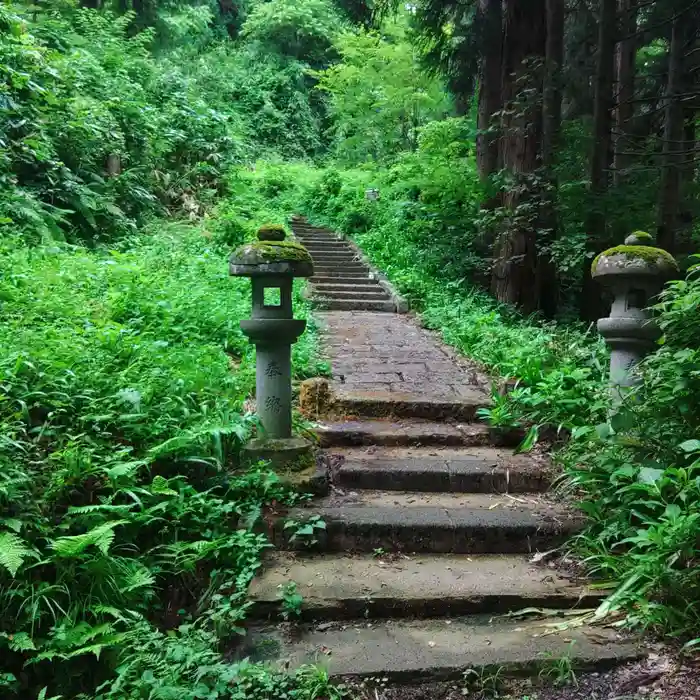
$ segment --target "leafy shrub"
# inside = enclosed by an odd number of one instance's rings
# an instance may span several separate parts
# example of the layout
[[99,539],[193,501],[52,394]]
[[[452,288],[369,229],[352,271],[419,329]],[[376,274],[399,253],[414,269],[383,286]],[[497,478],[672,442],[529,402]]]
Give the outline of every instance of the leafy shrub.
[[254,5],[242,28],[242,35],[252,41],[261,43],[265,48],[271,48],[283,55],[318,66],[325,63],[335,35],[343,23],[333,4],[327,0],[272,0]]
[[[244,405],[254,385],[252,349],[237,325],[249,313],[250,285],[227,275],[225,256],[198,227],[163,223],[108,249],[61,245],[25,247],[17,236],[1,242],[3,315],[0,324],[1,431],[0,456],[0,600],[4,609],[0,635],[5,697],[34,697],[44,685],[53,693],[85,693],[99,697],[140,697],[145,688],[172,681],[185,698],[204,683],[200,665],[212,662],[220,673],[229,673],[220,656],[221,643],[233,644],[247,608],[246,591],[268,539],[254,530],[268,502],[293,502],[297,498],[272,473],[240,471],[239,448],[255,427],[255,418]],[[313,326],[295,346],[294,363],[297,376],[315,375]],[[236,697],[234,689],[213,688],[209,697]]]

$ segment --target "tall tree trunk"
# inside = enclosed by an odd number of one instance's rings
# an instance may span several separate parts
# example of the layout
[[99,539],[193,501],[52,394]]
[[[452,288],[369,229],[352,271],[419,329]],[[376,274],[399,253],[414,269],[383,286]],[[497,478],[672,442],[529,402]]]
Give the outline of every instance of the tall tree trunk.
[[[590,167],[591,192],[595,195],[604,194],[608,187],[608,173],[610,165],[612,92],[614,71],[616,8],[616,0],[601,0],[598,41],[598,55],[595,90],[593,147],[591,156]],[[605,223],[604,217],[600,216],[595,222],[594,235],[602,236]]]
[[[492,290],[499,301],[517,305],[526,312],[532,312],[537,306],[537,269],[536,236],[539,214],[533,214],[533,207],[523,206],[540,197],[534,184],[538,167],[542,133],[541,78],[534,63],[542,63],[545,55],[546,22],[545,17],[545,0],[506,0],[503,60],[503,103],[506,108],[502,121],[502,134],[501,139],[503,166],[512,174],[514,182],[509,190],[504,193],[503,205],[510,213],[506,229],[498,239],[496,247],[496,256],[492,277]],[[535,212],[540,206],[538,201],[534,207]]]
[[637,13],[637,0],[618,0],[620,36],[621,40],[617,44],[615,59],[615,93],[616,97],[615,116],[615,122],[613,134],[613,149],[614,153],[613,168],[613,176],[615,185],[620,184],[624,177],[626,168],[629,167],[631,143],[627,135],[631,130],[634,108],[632,100],[634,96],[635,78],[635,72]]
[[543,127],[542,142],[542,164],[544,171],[545,187],[540,238],[537,243],[538,253],[538,306],[547,317],[554,317],[558,304],[558,283],[555,264],[552,258],[552,246],[557,237],[558,231],[556,204],[557,185],[554,168],[561,127],[562,101],[562,91],[561,70],[564,58],[564,0],[546,0],[546,39],[542,110]]
[[[593,136],[593,145],[590,163],[590,191],[591,199],[587,221],[587,248],[590,255],[597,253],[605,243],[605,217],[602,200],[608,189],[609,171],[611,160],[611,128],[612,120],[614,63],[616,38],[616,0],[600,0],[600,9],[598,31],[598,53],[595,87]],[[600,288],[593,282],[590,272],[590,259],[585,259],[584,263],[580,313],[584,320],[593,321],[603,313]]]
[[499,169],[499,152],[497,135],[493,133],[494,114],[501,109],[502,49],[502,19],[501,0],[479,0],[479,11],[482,30],[483,51],[479,74],[479,88],[476,150],[478,171],[482,178],[487,178]]
[[546,35],[545,68],[543,91],[543,120],[542,159],[544,167],[549,167],[553,165],[561,127],[562,103],[562,93],[561,70],[564,58],[564,0],[546,0]]
[[658,211],[657,244],[670,252],[674,250],[675,236],[679,220],[681,173],[685,153],[684,136],[684,116],[681,96],[684,74],[684,55],[686,39],[685,27],[688,20],[684,15],[678,15],[672,24],[667,83],[665,93],[664,125],[662,151],[661,191]]
[[233,39],[237,37],[240,22],[239,13],[239,8],[234,0],[218,0],[219,12],[221,19],[226,27],[229,37]]

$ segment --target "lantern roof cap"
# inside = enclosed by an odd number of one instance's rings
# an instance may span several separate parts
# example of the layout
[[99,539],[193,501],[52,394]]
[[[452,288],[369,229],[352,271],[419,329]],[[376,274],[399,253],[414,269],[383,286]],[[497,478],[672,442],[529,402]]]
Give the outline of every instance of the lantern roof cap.
[[301,244],[295,241],[285,240],[286,232],[283,226],[274,224],[261,227],[258,231],[258,240],[241,246],[231,255],[229,262],[230,275],[246,277],[269,276],[311,277],[313,273],[313,262],[309,251]]
[[626,237],[623,245],[619,245],[608,249],[599,254],[594,260],[591,269],[592,277],[598,279],[629,276],[644,277],[654,277],[660,279],[670,279],[678,272],[679,268],[675,258],[665,250],[651,245],[653,239],[650,234],[642,231],[636,231]]

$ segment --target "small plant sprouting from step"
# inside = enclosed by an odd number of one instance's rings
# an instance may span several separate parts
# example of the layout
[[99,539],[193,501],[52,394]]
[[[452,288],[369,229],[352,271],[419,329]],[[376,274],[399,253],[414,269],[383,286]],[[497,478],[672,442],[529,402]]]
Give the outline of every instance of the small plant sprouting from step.
[[299,543],[304,547],[312,547],[318,543],[317,533],[326,530],[326,523],[317,515],[313,515],[306,521],[287,520],[284,526],[284,531],[291,530],[292,532],[289,538],[290,543]]
[[372,554],[374,558],[379,559],[386,555],[386,552],[384,548],[380,547],[378,547],[373,550]]
[[478,409],[476,413],[477,417],[488,423],[490,427],[505,430],[512,430],[520,427],[520,423],[514,405],[507,395],[505,396],[494,390],[491,395],[492,405],[488,407],[482,407]]
[[492,405],[488,407],[481,407],[476,412],[476,416],[488,424],[492,443],[499,446],[506,445],[519,440],[522,428],[515,405],[508,395],[502,395],[494,388],[491,395]]
[[573,648],[576,641],[571,641],[568,648],[567,653],[561,656],[555,656],[550,653],[543,653],[544,662],[538,676],[541,681],[549,681],[558,687],[571,686],[578,687],[578,681],[573,662]]
[[302,613],[303,597],[298,591],[296,582],[292,581],[278,586],[278,598],[281,604],[280,616],[286,622],[300,619]]
[[488,698],[499,698],[504,688],[503,667],[495,667],[469,668],[463,674],[463,678],[464,684],[462,690],[462,695],[466,697],[477,698],[480,700]]

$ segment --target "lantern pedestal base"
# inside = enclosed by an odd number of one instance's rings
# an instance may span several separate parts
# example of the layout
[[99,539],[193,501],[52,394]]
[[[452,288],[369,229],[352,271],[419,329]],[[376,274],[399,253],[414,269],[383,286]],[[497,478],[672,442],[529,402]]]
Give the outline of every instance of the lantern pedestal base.
[[289,438],[261,438],[250,440],[243,449],[243,457],[249,462],[269,461],[273,468],[297,471],[302,471],[314,463],[313,446],[310,441],[300,437],[291,437]]

